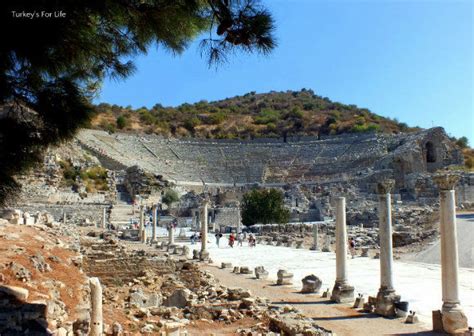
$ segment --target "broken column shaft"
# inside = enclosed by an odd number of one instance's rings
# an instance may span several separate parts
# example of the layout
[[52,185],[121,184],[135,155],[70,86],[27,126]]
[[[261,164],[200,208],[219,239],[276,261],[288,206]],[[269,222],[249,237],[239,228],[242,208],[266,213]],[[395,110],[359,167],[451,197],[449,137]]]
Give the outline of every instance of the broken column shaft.
[[318,238],[319,240],[318,224],[314,224],[313,227],[313,244],[311,248],[311,250],[313,250],[318,251],[319,249]]
[[201,244],[200,259],[203,260],[207,260],[209,256],[209,252],[207,250],[208,218],[208,209],[209,201],[204,199],[202,211],[203,212],[202,216],[201,229]]
[[142,243],[145,243],[146,241],[146,230],[144,224],[144,206],[142,205],[140,205],[140,213],[139,234],[139,238]]
[[152,242],[156,242],[157,240],[157,217],[158,205],[153,205],[152,210],[152,235],[151,240]]
[[91,312],[90,335],[93,336],[99,336],[103,335],[103,322],[102,299],[102,288],[99,280],[97,277],[89,278],[89,282],[91,294]]

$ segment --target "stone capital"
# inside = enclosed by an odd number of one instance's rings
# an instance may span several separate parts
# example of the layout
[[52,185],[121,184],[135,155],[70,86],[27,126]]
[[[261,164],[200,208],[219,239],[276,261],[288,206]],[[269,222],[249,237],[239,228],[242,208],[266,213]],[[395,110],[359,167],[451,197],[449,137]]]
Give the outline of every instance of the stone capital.
[[385,194],[390,193],[393,189],[395,185],[395,180],[391,179],[386,179],[381,181],[380,180],[377,184],[376,191],[377,194]]
[[433,180],[437,185],[440,190],[453,190],[460,178],[460,175],[456,173],[440,173],[433,176]]

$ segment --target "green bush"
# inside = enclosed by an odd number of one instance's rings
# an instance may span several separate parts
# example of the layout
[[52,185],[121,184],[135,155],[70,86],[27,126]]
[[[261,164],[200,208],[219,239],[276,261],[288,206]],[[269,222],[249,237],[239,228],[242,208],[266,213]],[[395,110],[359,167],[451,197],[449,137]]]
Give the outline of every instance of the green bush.
[[118,129],[122,129],[128,126],[128,121],[126,117],[122,115],[120,115],[116,120],[116,124]]
[[266,124],[273,123],[277,122],[280,118],[280,112],[272,109],[262,109],[259,114],[259,115],[254,118],[256,124]]

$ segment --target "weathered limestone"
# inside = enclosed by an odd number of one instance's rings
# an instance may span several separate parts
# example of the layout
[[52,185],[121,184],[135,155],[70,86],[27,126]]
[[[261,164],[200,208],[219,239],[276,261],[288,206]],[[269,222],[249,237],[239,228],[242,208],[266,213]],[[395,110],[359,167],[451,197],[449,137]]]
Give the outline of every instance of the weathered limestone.
[[223,269],[228,268],[232,268],[232,263],[228,262],[222,262],[221,264],[221,268]]
[[347,254],[347,242],[346,219],[346,212],[345,197],[338,197],[336,201],[336,279],[331,296],[331,300],[339,303],[344,302],[352,302],[354,295],[354,287],[349,285],[347,279],[347,270],[346,266]]
[[288,272],[285,270],[279,270],[277,273],[277,285],[291,285],[293,281],[293,274]]
[[265,270],[263,266],[258,266],[254,268],[255,276],[258,279],[266,279],[268,278],[269,272]]
[[313,245],[311,246],[311,250],[318,251],[319,251],[319,246],[318,241],[319,237],[318,230],[318,224],[314,224],[313,227]]
[[365,303],[365,297],[361,294],[359,294],[354,303],[353,308],[360,309],[362,309],[364,307]]
[[203,209],[202,207],[203,215],[201,229],[201,243],[200,260],[205,260],[209,259],[209,251],[208,253],[207,249],[208,221],[208,210],[209,200],[205,199],[203,203]]
[[151,241],[152,243],[157,241],[157,217],[158,205],[156,204],[154,204],[152,208],[152,234]]
[[318,277],[313,274],[311,274],[302,279],[302,288],[301,293],[315,293],[319,292],[320,288],[321,288],[322,282]]
[[458,289],[459,285],[458,276],[458,252],[456,228],[456,215],[455,192],[454,187],[459,180],[459,176],[455,174],[438,174],[433,179],[440,189],[440,232],[442,284],[442,297],[443,303],[441,313],[442,326],[444,331],[451,334],[460,332],[468,328],[468,322],[460,304]]
[[379,230],[380,252],[380,278],[381,284],[377,296],[375,307],[375,312],[380,315],[388,317],[395,316],[395,308],[394,303],[400,301],[400,295],[396,295],[393,283],[393,277],[392,268],[393,262],[392,239],[391,201],[391,197],[390,193],[396,183],[391,178],[377,183],[377,189],[379,204]]
[[250,267],[245,266],[241,266],[240,269],[240,274],[250,274],[253,272],[248,268]]
[[96,277],[94,277],[89,279],[90,288],[91,292],[91,313],[90,336],[99,336],[103,335],[103,322],[102,299],[102,288],[99,279]]

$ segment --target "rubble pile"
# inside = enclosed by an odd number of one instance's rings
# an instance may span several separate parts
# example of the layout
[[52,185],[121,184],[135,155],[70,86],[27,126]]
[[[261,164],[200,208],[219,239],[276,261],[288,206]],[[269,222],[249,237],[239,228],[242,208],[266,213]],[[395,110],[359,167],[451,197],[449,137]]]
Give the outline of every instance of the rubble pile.
[[[130,250],[113,239],[107,238],[102,240],[82,239],[82,248],[84,255],[83,265],[87,274],[99,277],[104,285],[105,323],[108,333],[113,334],[113,330],[119,323],[108,311],[123,312],[121,329],[130,331],[137,330],[144,334],[149,333],[168,332],[173,329],[183,332],[202,322],[210,323],[233,324],[245,319],[255,320],[254,327],[237,331],[247,335],[256,335],[260,333],[280,332],[284,330],[304,330],[304,335],[326,335],[330,334],[307,321],[290,307],[271,307],[267,299],[253,296],[250,291],[240,288],[228,288],[220,285],[210,273],[200,270],[197,262],[178,256],[159,253],[155,250]],[[269,323],[273,320],[279,322]]]

